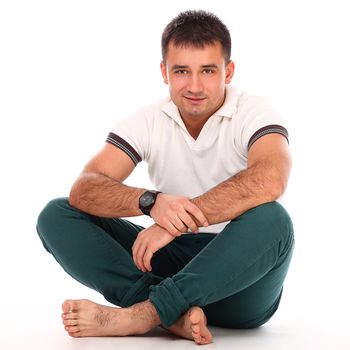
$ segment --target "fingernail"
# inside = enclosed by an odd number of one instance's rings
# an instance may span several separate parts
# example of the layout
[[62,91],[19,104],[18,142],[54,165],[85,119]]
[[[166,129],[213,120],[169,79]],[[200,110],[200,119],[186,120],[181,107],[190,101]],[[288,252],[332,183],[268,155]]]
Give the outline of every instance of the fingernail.
[[204,226],[208,226],[210,224],[206,221],[204,224]]

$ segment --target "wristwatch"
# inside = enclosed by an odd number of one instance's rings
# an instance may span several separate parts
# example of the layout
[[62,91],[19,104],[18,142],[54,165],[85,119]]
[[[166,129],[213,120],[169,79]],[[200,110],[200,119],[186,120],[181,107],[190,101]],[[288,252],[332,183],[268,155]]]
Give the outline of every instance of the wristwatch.
[[156,198],[159,193],[162,193],[159,191],[155,191],[151,190],[143,193],[139,198],[139,209],[146,215],[150,216],[150,212],[154,205],[156,201]]

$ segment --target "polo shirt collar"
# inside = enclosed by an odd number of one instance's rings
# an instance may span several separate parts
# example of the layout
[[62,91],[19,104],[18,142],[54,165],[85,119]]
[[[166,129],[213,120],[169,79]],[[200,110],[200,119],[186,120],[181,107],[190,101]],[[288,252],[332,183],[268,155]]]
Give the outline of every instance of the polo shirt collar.
[[[228,85],[226,85],[225,90],[225,99],[224,104],[211,116],[224,116],[222,117],[232,118],[235,113],[237,109],[238,92],[236,88]],[[184,126],[184,124],[178,109],[172,100],[170,100],[162,106],[162,111],[175,120],[179,124]]]
[[225,90],[225,99],[224,103],[213,115],[217,116],[221,116],[229,118],[232,118],[236,112],[237,108],[238,96],[238,92],[236,88],[228,85],[226,85]]

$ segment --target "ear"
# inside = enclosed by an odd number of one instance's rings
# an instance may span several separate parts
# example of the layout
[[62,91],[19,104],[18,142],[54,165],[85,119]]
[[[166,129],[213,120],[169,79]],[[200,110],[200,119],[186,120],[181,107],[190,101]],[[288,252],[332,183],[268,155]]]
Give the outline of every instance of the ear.
[[163,77],[163,80],[165,84],[168,84],[168,80],[166,68],[166,64],[162,61],[161,61],[160,65],[162,77]]
[[231,60],[230,60],[226,67],[225,72],[225,84],[229,84],[230,83],[234,73],[235,66],[233,61]]

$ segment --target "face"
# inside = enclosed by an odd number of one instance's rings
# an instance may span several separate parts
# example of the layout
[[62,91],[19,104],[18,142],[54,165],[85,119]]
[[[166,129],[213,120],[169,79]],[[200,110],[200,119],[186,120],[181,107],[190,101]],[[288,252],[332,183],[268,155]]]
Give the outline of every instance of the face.
[[188,120],[195,118],[202,120],[209,118],[214,112],[220,108],[224,101],[225,95],[225,84],[230,83],[234,70],[234,65],[231,60],[226,66],[222,50],[221,44],[218,42],[213,45],[208,45],[203,48],[185,47],[176,47],[171,43],[169,44],[166,62],[161,62],[161,71],[165,83],[169,85],[169,90],[171,99],[178,108],[182,117]]

